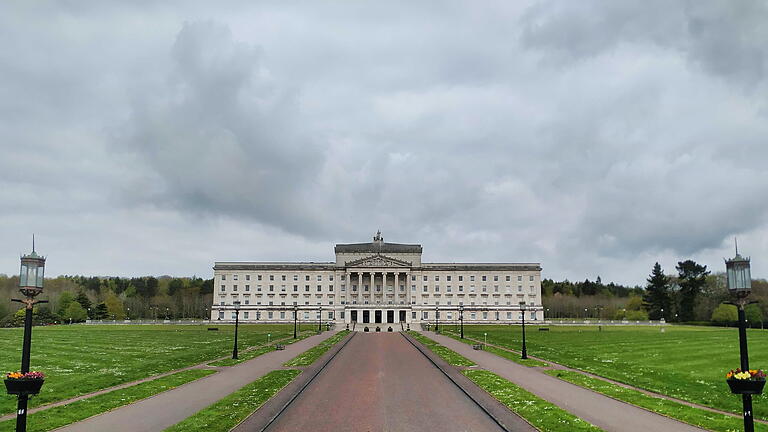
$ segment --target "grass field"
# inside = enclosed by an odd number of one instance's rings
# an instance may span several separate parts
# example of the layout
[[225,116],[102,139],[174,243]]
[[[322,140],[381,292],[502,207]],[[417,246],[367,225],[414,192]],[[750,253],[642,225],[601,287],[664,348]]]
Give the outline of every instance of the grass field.
[[[538,326],[530,325],[527,334],[528,354],[663,394],[735,413],[741,413],[741,397],[731,394],[725,381],[725,372],[739,366],[738,336],[736,329],[706,327],[666,326],[663,334],[658,327],[637,326],[619,327],[603,327],[601,332],[594,326],[551,326],[548,332],[535,331]],[[488,333],[488,343],[519,349],[521,344],[520,326],[465,326],[465,336],[483,340],[483,333]],[[768,331],[750,330],[748,334],[751,368],[768,368]],[[768,418],[768,407],[763,396],[756,396],[754,402],[755,416],[764,419]]]
[[[40,395],[30,398],[30,407],[36,406],[88,393],[108,387],[230,355],[232,350],[234,325],[114,325],[94,326],[84,325],[37,327],[33,329],[31,369],[43,371],[48,377]],[[241,350],[267,342],[267,334],[271,333],[272,340],[293,335],[292,325],[241,325],[239,331],[239,345]],[[20,368],[22,329],[0,329],[0,371],[14,371]],[[15,412],[16,397],[1,393],[0,398],[0,414]],[[207,331],[208,327],[219,327],[220,331]]]

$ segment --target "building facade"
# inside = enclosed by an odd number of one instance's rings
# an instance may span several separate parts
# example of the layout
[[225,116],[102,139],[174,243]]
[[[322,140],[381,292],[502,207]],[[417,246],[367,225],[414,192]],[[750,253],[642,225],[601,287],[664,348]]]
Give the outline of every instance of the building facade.
[[386,243],[379,232],[370,243],[340,244],[335,245],[335,262],[216,262],[214,268],[214,292],[211,319],[231,321],[235,318],[234,303],[240,301],[240,320],[244,322],[293,322],[295,313],[299,322],[329,322],[353,326],[402,325],[412,323],[453,323],[462,319],[466,323],[509,323],[521,321],[523,312],[526,320],[539,321],[544,319],[541,298],[541,267],[539,263],[422,263],[422,246],[417,244]]

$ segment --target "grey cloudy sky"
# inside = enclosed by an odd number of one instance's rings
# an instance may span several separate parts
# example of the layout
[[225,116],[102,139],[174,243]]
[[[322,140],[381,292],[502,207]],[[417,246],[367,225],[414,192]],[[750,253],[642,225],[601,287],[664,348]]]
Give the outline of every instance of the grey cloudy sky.
[[214,260],[331,260],[333,243],[368,241],[379,227],[387,241],[422,243],[425,261],[541,261],[545,277],[642,283],[657,259],[672,274],[677,260],[692,258],[720,271],[737,234],[743,252],[753,256],[753,275],[768,277],[768,169],[768,92],[768,9],[763,1],[682,1],[290,2],[27,2],[19,0],[0,4],[0,273],[15,273],[32,231],[38,235],[38,249],[49,256],[48,274],[129,275],[160,274],[210,276]]

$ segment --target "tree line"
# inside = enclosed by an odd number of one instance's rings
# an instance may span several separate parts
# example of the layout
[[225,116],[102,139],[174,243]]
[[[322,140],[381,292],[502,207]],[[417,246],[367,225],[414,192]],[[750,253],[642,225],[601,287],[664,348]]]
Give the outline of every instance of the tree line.
[[[87,319],[100,320],[149,319],[198,319],[210,316],[210,309],[212,302],[213,280],[194,277],[147,276],[130,278],[71,276],[66,275],[46,279],[43,294],[39,297],[50,302],[35,307],[33,318],[36,323],[56,323],[81,322]],[[18,303],[11,303],[10,298],[19,298],[18,285],[18,276],[0,275],[0,325],[9,326],[19,325],[23,320],[23,311]]]
[[[677,274],[666,275],[658,262],[653,265],[644,287],[638,286],[629,287],[612,283],[604,284],[598,276],[597,281],[572,282],[568,281],[556,282],[549,279],[542,280],[543,303],[546,315],[551,318],[586,318],[642,320],[658,320],[662,318],[670,322],[709,322],[726,323],[738,320],[736,307],[727,303],[730,299],[723,272],[712,274],[707,267],[692,260],[679,261],[675,268]],[[752,299],[757,302],[746,307],[747,320],[759,326],[768,312],[768,281],[756,278],[752,283]]]

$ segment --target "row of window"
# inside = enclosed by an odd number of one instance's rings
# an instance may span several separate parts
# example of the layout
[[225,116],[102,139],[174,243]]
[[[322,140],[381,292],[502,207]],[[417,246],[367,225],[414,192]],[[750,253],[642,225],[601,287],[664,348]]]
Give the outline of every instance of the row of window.
[[[499,285],[494,285],[492,291],[490,291],[488,285],[482,285],[479,292],[490,292],[499,293],[500,289]],[[266,289],[267,292],[276,292],[276,288],[274,284],[270,284]],[[453,291],[452,285],[446,285],[444,291],[449,293]],[[292,292],[300,292],[299,285],[295,284],[292,287]],[[288,292],[287,285],[281,285],[279,292]],[[244,284],[244,292],[250,292],[251,288],[250,284]],[[439,284],[432,287],[434,292],[440,292],[441,288]],[[328,292],[334,292],[334,286],[332,283],[327,286]],[[239,288],[238,284],[232,284],[232,291],[238,292]],[[310,285],[304,285],[303,292],[311,292]],[[464,292],[464,285],[457,285],[457,292]],[[475,285],[470,285],[467,292],[476,292]],[[322,292],[322,284],[317,284],[315,292]],[[529,285],[529,293],[535,293],[535,285]],[[363,291],[367,293],[370,289],[369,285],[363,284]],[[374,291],[382,292],[382,285],[377,284]],[[263,292],[262,285],[258,284],[256,287],[256,292]],[[350,287],[353,292],[358,291],[358,285],[354,284]],[[429,285],[423,285],[422,292],[429,292]],[[226,292],[226,284],[220,285],[220,292]],[[523,292],[523,285],[517,285],[517,293]],[[507,284],[505,292],[512,293],[512,287]],[[394,291],[394,287],[390,285],[386,290],[390,292]],[[340,287],[341,291],[346,291],[346,285],[342,284]],[[411,285],[411,292],[416,292],[416,285]],[[405,286],[400,284],[399,291],[404,292]]]
[[[432,302],[428,302],[424,301],[421,305],[430,306],[440,306],[440,301]],[[469,306],[475,306],[477,305],[488,306],[488,302],[484,301],[480,304],[476,304],[475,301],[470,301]],[[358,301],[354,300],[351,303],[341,300],[340,305],[351,304],[356,305]],[[251,305],[250,300],[251,299],[245,298],[243,302],[244,305]],[[276,306],[273,301],[269,301],[265,306]],[[225,300],[220,300],[220,306],[227,306]],[[513,302],[509,300],[506,301],[506,306],[512,306]],[[334,301],[330,300],[327,304],[330,306],[334,306]],[[262,306],[262,301],[258,301],[253,305]],[[298,302],[294,300],[290,306],[297,306]],[[499,301],[494,301],[493,306],[500,306]],[[446,304],[448,306],[452,306],[452,301],[448,300]],[[304,303],[305,307],[310,305],[310,301],[305,301]],[[530,301],[529,305],[532,307],[536,306],[534,302]],[[279,306],[286,306],[286,302],[282,301]],[[458,305],[464,306],[464,301],[459,301]],[[411,301],[411,305],[416,305],[417,301]],[[316,305],[321,306],[322,302],[316,302]],[[370,304],[366,299],[363,304]],[[405,304],[404,301],[400,301],[400,304]],[[393,304],[392,300],[387,304]],[[376,304],[381,304],[378,300]],[[236,297],[233,301],[237,301]],[[513,303],[516,305],[519,303]]]
[[[239,281],[239,275],[237,274],[232,274],[232,281]],[[317,281],[322,281],[324,275],[320,274],[315,275]],[[262,281],[264,275],[256,274],[256,281]],[[228,279],[226,274],[221,274],[220,280],[224,281]],[[244,275],[246,281],[251,281],[251,276],[249,273]],[[281,281],[287,281],[287,275],[279,275]],[[275,281],[276,275],[268,275],[269,281]],[[452,281],[452,275],[444,275],[446,281]],[[481,281],[488,281],[488,275],[481,275]],[[517,275],[517,282],[523,282],[523,275]],[[294,281],[299,281],[299,275],[297,274],[292,275]],[[332,274],[327,275],[329,281],[334,281],[334,275]],[[458,281],[464,281],[464,275],[457,275]],[[469,281],[475,281],[476,275],[469,275]],[[498,282],[499,280],[499,275],[494,275],[492,280]],[[510,283],[511,280],[511,275],[506,275],[505,280]],[[311,275],[305,275],[304,277],[305,281],[310,281]],[[434,281],[440,281],[440,275],[434,275]],[[535,279],[534,275],[529,275],[529,281],[533,282]],[[416,282],[417,276],[415,275],[411,275],[411,280]],[[423,275],[423,281],[428,281],[428,275]],[[345,280],[345,276],[341,274],[341,280]]]
[[[274,312],[276,311],[266,311],[266,319],[270,320],[277,319],[284,320],[289,319],[293,319],[293,313],[284,311]],[[242,319],[247,320],[253,318],[257,320],[264,318],[262,311],[255,311],[254,315],[247,311],[242,311]],[[314,319],[318,319],[321,315],[320,311],[303,311],[303,320],[309,320],[311,314]],[[448,320],[458,319],[460,314],[448,311],[443,318],[437,312],[437,319],[444,318]],[[427,311],[422,311],[422,320],[429,320],[436,315]],[[491,315],[491,319],[500,320],[503,315],[498,310]],[[470,320],[478,320],[478,313],[473,311],[469,313]],[[328,320],[334,320],[335,315],[334,311],[328,311],[326,316]],[[480,315],[484,321],[489,319],[489,312],[485,311]],[[513,312],[507,310],[506,315],[506,320],[512,320]],[[530,311],[530,319],[536,320],[536,311]],[[225,315],[225,311],[219,311],[218,316],[219,319],[224,319]],[[411,317],[414,321],[417,317],[417,312],[412,310]],[[516,319],[523,319],[524,312],[519,312]],[[345,320],[345,311],[340,311],[340,318]],[[236,313],[231,311],[231,319],[236,319]]]

